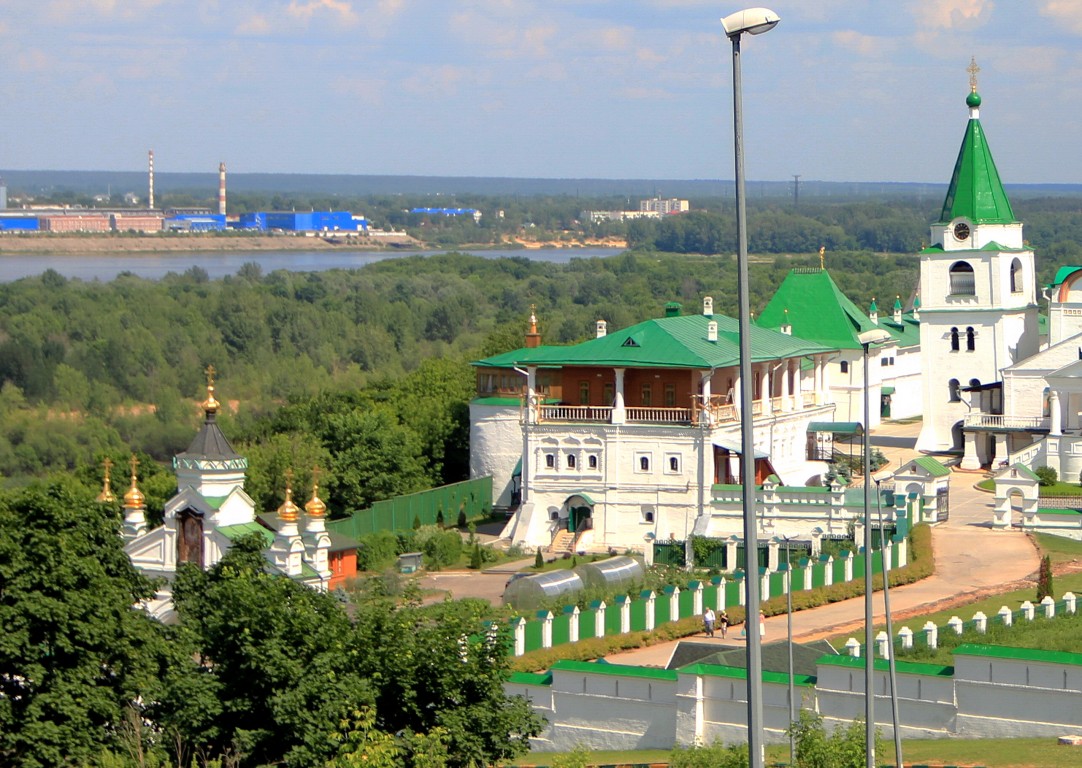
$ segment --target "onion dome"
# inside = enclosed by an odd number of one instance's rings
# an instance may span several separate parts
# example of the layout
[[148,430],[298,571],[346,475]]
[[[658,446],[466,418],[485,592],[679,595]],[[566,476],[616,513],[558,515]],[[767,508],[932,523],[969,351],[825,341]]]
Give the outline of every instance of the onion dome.
[[111,489],[110,474],[110,470],[113,464],[110,458],[106,458],[103,462],[104,471],[103,486],[101,491],[96,498],[97,502],[108,503],[116,502],[116,498]]
[[285,491],[285,502],[278,508],[277,513],[280,519],[285,522],[297,522],[299,515],[299,509],[292,499],[291,479],[287,479],[287,483]]
[[133,454],[130,461],[131,471],[131,485],[129,489],[123,497],[124,507],[132,509],[145,507],[145,496],[140,490],[137,485],[137,480],[136,469],[139,463],[138,459]]
[[980,106],[982,101],[981,96],[976,91],[972,91],[966,98],[966,103],[968,107],[972,108],[976,108]]
[[[312,497],[305,505],[305,510],[308,516],[313,517],[323,517],[326,512],[326,505],[318,496],[318,482],[314,478],[312,489]],[[318,470],[314,470],[314,475],[318,475]]]

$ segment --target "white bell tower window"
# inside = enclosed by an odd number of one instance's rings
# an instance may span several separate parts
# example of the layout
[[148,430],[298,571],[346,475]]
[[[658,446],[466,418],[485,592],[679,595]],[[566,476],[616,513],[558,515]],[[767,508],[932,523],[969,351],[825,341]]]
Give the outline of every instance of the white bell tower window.
[[1014,258],[1011,265],[1010,272],[1010,291],[1013,293],[1019,293],[1023,292],[1023,270],[1021,262],[1018,258]]
[[954,263],[950,268],[949,272],[950,282],[950,295],[955,296],[971,296],[975,295],[975,279],[973,267],[969,263],[962,261]]

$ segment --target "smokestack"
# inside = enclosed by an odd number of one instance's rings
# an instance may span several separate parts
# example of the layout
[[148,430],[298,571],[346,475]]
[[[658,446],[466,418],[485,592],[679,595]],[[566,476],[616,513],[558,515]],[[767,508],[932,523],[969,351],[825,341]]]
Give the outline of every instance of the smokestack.
[[219,174],[218,211],[219,215],[226,216],[226,165],[222,161],[219,166]]
[[148,207],[153,210],[155,206],[154,197],[154,152],[152,149],[148,151]]
[[607,322],[604,320],[597,320],[596,323],[596,338],[601,338],[607,336]]

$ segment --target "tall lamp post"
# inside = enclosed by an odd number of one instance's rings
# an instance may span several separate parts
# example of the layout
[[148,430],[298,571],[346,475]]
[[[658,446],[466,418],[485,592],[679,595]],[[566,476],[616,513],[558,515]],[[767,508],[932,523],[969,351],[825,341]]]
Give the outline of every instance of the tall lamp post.
[[741,430],[744,542],[745,552],[745,608],[747,688],[747,719],[750,768],[762,768],[765,761],[763,721],[761,642],[759,623],[758,547],[755,512],[755,489],[750,336],[750,312],[746,218],[746,199],[743,149],[740,42],[744,33],[756,35],[769,31],[781,20],[776,13],[764,8],[751,8],[734,13],[721,20],[724,31],[732,44],[733,69],[734,137],[737,232],[739,363]]
[[870,514],[870,489],[871,481],[870,464],[871,454],[869,432],[870,415],[869,396],[869,349],[872,344],[880,344],[893,338],[883,328],[874,328],[859,334],[858,339],[863,351],[864,467],[863,511],[864,520],[865,636],[865,670],[866,768],[875,768],[875,726],[874,703],[873,600],[872,529]]
[[795,764],[795,732],[794,727],[796,719],[795,710],[795,698],[793,648],[792,599],[792,563],[790,549],[790,544],[793,536],[784,537],[786,558],[787,587],[786,591],[787,603],[787,636],[789,719],[790,723],[789,732],[789,744],[790,748],[789,763],[790,767]]

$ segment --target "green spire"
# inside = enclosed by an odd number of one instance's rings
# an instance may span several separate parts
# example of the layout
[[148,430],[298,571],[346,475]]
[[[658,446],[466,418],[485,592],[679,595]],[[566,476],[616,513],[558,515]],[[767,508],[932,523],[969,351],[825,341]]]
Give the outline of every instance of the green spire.
[[900,300],[900,295],[896,295],[896,300],[892,308],[896,310],[902,310],[903,306]]
[[975,89],[967,96],[966,103],[970,110],[970,117],[938,223],[945,224],[959,217],[963,217],[974,223],[1015,223],[1015,218],[986,141],[977,111],[981,100]]
[[869,309],[870,313],[877,313],[878,309],[876,300],[873,296]]

